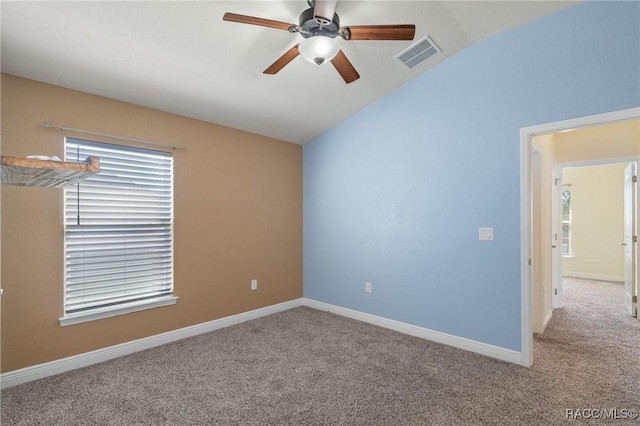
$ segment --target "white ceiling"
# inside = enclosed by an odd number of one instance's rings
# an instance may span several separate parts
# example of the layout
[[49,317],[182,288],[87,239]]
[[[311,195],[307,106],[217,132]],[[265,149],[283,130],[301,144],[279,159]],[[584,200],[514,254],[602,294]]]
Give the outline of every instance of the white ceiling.
[[1,0],[1,64],[3,72],[203,120],[295,143],[304,143],[376,100],[476,41],[554,12],[575,3],[562,1],[338,1],[337,11],[342,26],[374,24],[416,24],[416,41],[428,34],[442,50],[441,54],[410,71],[392,58],[413,43],[408,41],[345,41],[338,38],[339,45],[362,77],[348,86],[331,65],[316,66],[298,57],[276,75],[266,75],[261,72],[293,45],[301,41],[301,36],[281,30],[222,21],[223,13],[230,12],[297,24],[299,14],[308,6],[306,1],[167,1],[117,2],[108,1],[32,2]]

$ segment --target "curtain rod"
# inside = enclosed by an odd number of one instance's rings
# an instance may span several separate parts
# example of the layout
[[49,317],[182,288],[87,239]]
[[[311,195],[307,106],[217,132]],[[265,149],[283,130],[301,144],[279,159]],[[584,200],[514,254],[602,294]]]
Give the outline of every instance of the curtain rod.
[[152,142],[131,138],[115,135],[91,131],[89,130],[81,129],[58,125],[52,124],[47,122],[43,122],[43,128],[53,128],[58,129],[61,131],[72,131],[92,135],[99,136],[132,142],[141,144],[146,145],[159,147],[176,151],[186,151],[186,148],[177,146],[168,145]]

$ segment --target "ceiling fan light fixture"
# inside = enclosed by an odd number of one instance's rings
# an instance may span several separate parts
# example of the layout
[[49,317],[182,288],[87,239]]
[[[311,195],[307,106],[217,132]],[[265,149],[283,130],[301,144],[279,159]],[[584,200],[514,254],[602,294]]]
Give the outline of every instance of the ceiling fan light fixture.
[[332,60],[336,56],[340,49],[335,39],[327,36],[317,35],[304,39],[298,46],[299,53],[308,61],[319,65]]

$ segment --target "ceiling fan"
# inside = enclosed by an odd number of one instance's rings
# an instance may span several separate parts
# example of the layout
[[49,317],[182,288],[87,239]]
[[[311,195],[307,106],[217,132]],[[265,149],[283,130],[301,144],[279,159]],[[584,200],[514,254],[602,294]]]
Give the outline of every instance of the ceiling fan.
[[360,77],[356,70],[335,41],[336,36],[346,40],[413,40],[415,33],[415,25],[365,25],[340,27],[340,17],[335,13],[337,0],[328,1],[318,0],[307,0],[310,7],[301,13],[298,25],[266,19],[232,13],[225,13],[222,20],[278,29],[300,34],[304,39],[286,52],[264,71],[265,74],[275,74],[300,54],[309,61],[319,65],[330,61],[346,83],[351,83]]

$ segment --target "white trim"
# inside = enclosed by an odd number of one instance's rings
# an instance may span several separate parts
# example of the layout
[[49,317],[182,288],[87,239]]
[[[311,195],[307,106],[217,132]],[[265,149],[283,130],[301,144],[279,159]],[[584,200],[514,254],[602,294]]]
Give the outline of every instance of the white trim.
[[569,271],[563,270],[563,276],[568,277],[587,279],[592,280],[605,281],[624,282],[624,275],[599,274],[598,273],[580,272]]
[[543,323],[542,329],[541,333],[543,333],[546,328],[551,320],[552,318],[553,310],[550,310],[547,314],[547,315]]
[[389,319],[305,298],[301,298],[187,327],[65,358],[0,374],[0,388],[3,389],[62,373],[102,362],[147,349],[198,335],[302,306],[326,311],[410,335],[516,364],[525,365],[522,353],[488,344]]
[[163,297],[126,303],[119,305],[98,308],[80,312],[68,314],[63,317],[59,318],[60,326],[67,326],[92,321],[135,312],[165,306],[172,305],[177,302],[178,297],[172,296],[165,296]]
[[346,308],[321,302],[306,298],[303,298],[303,305],[312,308],[333,313],[413,336],[469,351],[516,364],[524,365],[522,355],[520,352],[515,351],[480,342],[448,334],[401,322],[377,316]]
[[531,260],[532,256],[531,237],[532,221],[531,208],[531,161],[533,146],[532,137],[526,133],[525,129],[521,129],[520,164],[521,175],[520,178],[521,190],[520,194],[521,230],[521,257],[520,261],[521,275],[521,350],[523,361],[523,365],[530,367],[533,362],[533,316],[532,309]]
[[536,136],[555,133],[583,128],[598,126],[604,124],[612,124],[640,118],[640,107],[635,107],[622,110],[582,117],[547,123],[522,128],[521,130],[526,132],[532,136]]
[[533,362],[532,303],[532,290],[530,276],[530,267],[527,263],[531,257],[531,182],[530,184],[532,139],[535,136],[568,130],[626,121],[640,118],[640,106],[623,110],[583,117],[526,127],[520,129],[520,178],[521,246],[521,319],[522,357],[524,361],[523,365],[531,366]]
[[4,373],[0,377],[0,388],[3,389],[98,363],[179,340],[241,323],[294,308],[302,306],[302,299],[293,300],[195,325],[124,343],[73,356]]
[[551,205],[551,221],[552,235],[555,234],[555,254],[552,248],[551,271],[552,286],[551,284],[552,310],[563,307],[563,293],[562,272],[564,255],[562,253],[563,242],[562,207],[561,195],[563,186],[563,181],[562,168],[554,161],[552,169],[552,187],[551,192],[552,196]]

